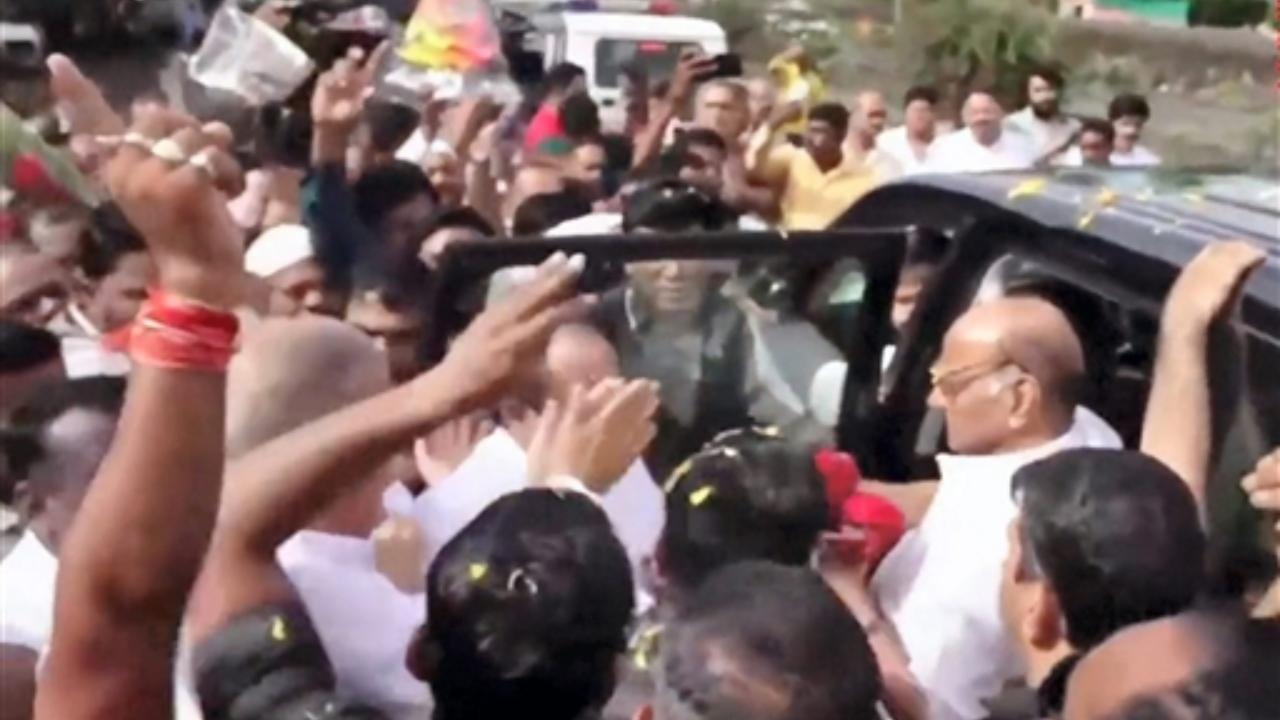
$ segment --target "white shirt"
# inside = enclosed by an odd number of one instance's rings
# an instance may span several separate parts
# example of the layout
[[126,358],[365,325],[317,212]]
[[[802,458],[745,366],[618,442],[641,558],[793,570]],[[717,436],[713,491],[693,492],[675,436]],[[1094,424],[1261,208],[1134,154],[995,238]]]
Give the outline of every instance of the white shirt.
[[397,589],[376,569],[374,545],[371,540],[302,530],[278,549],[277,558],[301,599],[334,666],[339,694],[377,707],[398,720],[416,720],[430,715],[430,695],[427,686],[412,676],[404,665],[405,653],[413,634],[425,621],[426,602],[424,594],[406,594]]
[[[479,443],[473,452],[452,475],[417,498],[414,515],[427,537],[429,563],[443,546],[460,532],[490,504],[502,496],[528,488],[526,452],[505,429],[498,429]],[[651,557],[665,522],[665,498],[641,461],[637,461],[614,487],[601,498],[601,503],[628,555],[639,588],[644,562]]]
[[1020,111],[1009,116],[1005,120],[1006,129],[1012,129],[1022,133],[1031,140],[1035,154],[1039,157],[1060,149],[1067,144],[1080,127],[1079,121],[1063,116],[1047,121],[1037,117],[1031,108],[1027,107]]
[[43,652],[52,636],[54,593],[58,563],[56,558],[29,528],[0,564],[0,642],[27,647],[38,652]]
[[1125,152],[1114,150],[1110,158],[1112,165],[1118,167],[1150,167],[1159,166],[1163,160],[1156,154],[1141,145],[1135,145],[1131,151]]
[[927,147],[925,157],[918,156],[914,147],[909,140],[905,126],[900,126],[883,131],[877,138],[876,146],[879,151],[894,159],[901,168],[902,174],[909,175],[925,171],[926,167]]
[[430,138],[422,127],[418,127],[413,133],[398,149],[395,155],[395,159],[410,162],[421,167],[432,155],[445,155],[456,158],[456,153],[449,142],[439,137]]
[[929,697],[931,720],[971,720],[987,716],[981,702],[998,694],[1006,681],[1021,674],[1021,663],[1001,621],[999,593],[1003,563],[1008,553],[1007,526],[1018,512],[1011,498],[1011,477],[1020,467],[1065,449],[1080,447],[1121,448],[1120,437],[1090,410],[1078,408],[1072,428],[1054,442],[1019,452],[988,456],[938,455],[941,483],[920,527],[908,533],[884,560],[870,586],[901,637],[910,661],[910,671]]
[[931,172],[958,173],[1029,169],[1035,163],[1036,155],[1029,141],[1020,133],[1004,131],[994,144],[989,146],[980,144],[969,129],[963,128],[937,138],[929,149],[926,161],[927,170]]
[[[58,559],[29,528],[18,543],[0,564],[0,643],[27,647],[39,653],[38,673],[43,666],[52,636]],[[183,682],[182,672],[175,672],[174,703],[174,716],[176,720],[200,720],[201,712],[193,690],[188,682]]]

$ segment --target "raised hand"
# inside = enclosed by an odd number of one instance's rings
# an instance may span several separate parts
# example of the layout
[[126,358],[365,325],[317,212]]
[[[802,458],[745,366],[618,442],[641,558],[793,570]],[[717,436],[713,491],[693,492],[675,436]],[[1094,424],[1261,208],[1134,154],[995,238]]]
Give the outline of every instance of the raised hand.
[[548,402],[529,450],[529,477],[532,484],[542,484],[559,476],[575,478],[599,495],[607,492],[640,456],[656,436],[654,417],[660,404],[657,384],[647,380],[624,381],[617,379],[605,379],[589,390],[575,387],[564,406],[554,401]]
[[1277,549],[1280,553],[1280,500],[1280,447],[1259,461],[1254,471],[1242,480],[1242,487],[1247,494],[1253,507],[1260,511],[1270,514],[1270,520],[1275,521],[1274,528],[1276,535]]
[[1167,333],[1202,335],[1214,320],[1228,310],[1234,300],[1238,298],[1244,284],[1252,271],[1262,264],[1266,256],[1260,250],[1244,242],[1234,241],[1216,243],[1204,249],[1182,272],[1174,284],[1166,301],[1161,330]]
[[367,56],[361,48],[354,47],[318,79],[311,103],[312,120],[318,130],[328,130],[345,133],[353,131],[360,119],[366,102],[373,93],[375,74],[385,53],[389,50],[389,44],[384,43]]
[[715,62],[713,58],[690,50],[682,56],[675,69],[672,77],[668,99],[678,105],[683,104],[690,99],[696,85],[710,76],[715,71]]
[[152,105],[139,108],[132,124],[103,173],[112,198],[147,242],[164,288],[195,301],[226,309],[236,307],[243,295],[243,238],[226,208],[227,198],[240,192],[243,181],[241,170],[228,151],[233,140],[229,128],[217,123],[201,126],[194,118],[167,108]]
[[457,339],[439,366],[419,379],[429,386],[441,381],[448,388],[458,404],[454,414],[462,414],[494,405],[519,378],[525,376],[541,363],[550,335],[557,326],[585,312],[586,300],[578,297],[574,285],[585,263],[581,257],[569,258],[558,252],[539,268],[536,278],[506,301],[487,310],[475,319]]
[[50,74],[49,83],[57,111],[69,123],[71,135],[117,135],[125,131],[126,123],[110,106],[100,88],[92,81],[85,77],[76,64],[69,58],[60,54],[51,54],[45,62]]
[[419,439],[414,446],[415,461],[419,473],[428,487],[435,487],[449,477],[472,453],[479,442],[493,432],[494,424],[481,415],[474,414],[456,419],[437,428],[424,438]]

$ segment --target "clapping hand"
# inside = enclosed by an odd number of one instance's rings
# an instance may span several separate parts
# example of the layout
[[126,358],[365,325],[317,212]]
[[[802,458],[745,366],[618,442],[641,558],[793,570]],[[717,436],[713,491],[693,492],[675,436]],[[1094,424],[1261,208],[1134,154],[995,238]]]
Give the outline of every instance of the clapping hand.
[[223,309],[235,308],[243,293],[243,239],[226,207],[227,197],[239,193],[243,182],[241,170],[228,152],[233,140],[229,128],[218,123],[200,125],[194,118],[164,107],[150,105],[139,107],[130,130],[118,139],[118,147],[103,173],[112,198],[146,241],[158,270],[161,287],[189,299]]
[[641,455],[657,434],[653,418],[660,405],[656,383],[646,380],[623,381],[618,379],[605,379],[591,388],[575,387],[564,404],[548,401],[529,449],[529,477],[532,484],[539,485],[559,477],[570,477],[581,481],[595,494],[605,494]]

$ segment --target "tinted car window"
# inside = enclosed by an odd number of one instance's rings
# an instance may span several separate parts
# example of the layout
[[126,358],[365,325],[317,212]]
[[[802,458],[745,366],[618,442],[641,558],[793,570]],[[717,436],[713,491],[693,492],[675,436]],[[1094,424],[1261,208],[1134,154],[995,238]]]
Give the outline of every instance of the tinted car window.
[[670,43],[662,41],[649,41],[602,39],[597,42],[595,50],[595,85],[605,88],[619,88],[624,69],[630,64],[644,70],[647,77],[658,78],[670,76],[683,53],[698,46],[686,43]]

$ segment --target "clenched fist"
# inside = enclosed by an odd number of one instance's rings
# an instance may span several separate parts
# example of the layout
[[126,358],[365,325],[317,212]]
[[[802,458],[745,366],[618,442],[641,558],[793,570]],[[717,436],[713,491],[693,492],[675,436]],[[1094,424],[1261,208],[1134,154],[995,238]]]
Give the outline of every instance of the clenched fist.
[[110,195],[146,241],[159,272],[161,287],[187,298],[227,310],[239,304],[243,290],[243,237],[226,208],[227,198],[240,192],[243,180],[241,170],[228,152],[233,139],[228,128],[220,124],[203,125],[188,115],[161,106],[141,106],[103,173]]

